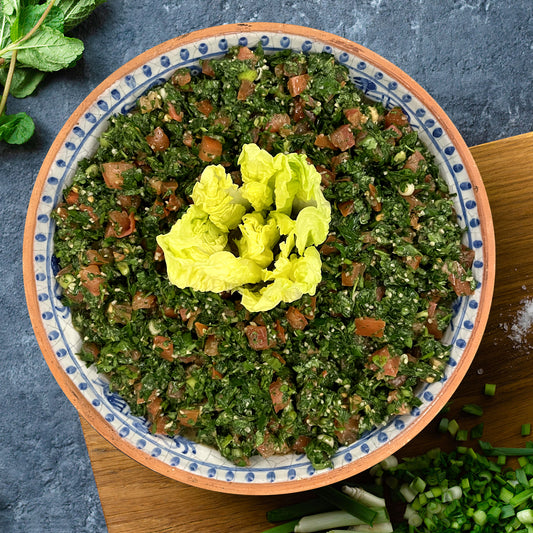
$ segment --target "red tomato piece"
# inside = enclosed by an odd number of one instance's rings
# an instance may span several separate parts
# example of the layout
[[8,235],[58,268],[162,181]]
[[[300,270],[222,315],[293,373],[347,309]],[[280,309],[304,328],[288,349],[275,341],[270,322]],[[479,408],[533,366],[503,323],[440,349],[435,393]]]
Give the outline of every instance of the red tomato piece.
[[385,115],[384,120],[385,127],[393,125],[400,127],[404,127],[409,125],[409,122],[407,116],[400,107],[394,107]]
[[163,336],[158,335],[153,338],[153,344],[154,348],[158,348],[162,351],[158,354],[164,359],[171,362],[174,360],[173,353],[173,344],[170,338]]
[[267,328],[265,326],[261,326],[247,325],[244,330],[247,337],[250,347],[255,350],[264,350],[269,348]]
[[281,389],[285,382],[278,377],[275,381],[270,384],[269,389],[270,394],[274,409],[276,413],[277,413],[286,407],[289,403],[289,399],[283,400],[283,392]]
[[82,286],[86,288],[91,294],[95,296],[99,296],[101,288],[105,281],[105,279],[102,274],[98,265],[92,264],[81,269],[79,273]]
[[169,138],[161,127],[156,127],[153,132],[145,137],[147,142],[152,150],[156,152],[160,152],[164,151],[169,148],[170,143]]
[[124,211],[109,211],[109,222],[105,232],[105,237],[111,237],[122,238],[131,234],[135,229],[135,222],[134,213],[129,214]]
[[152,294],[153,295],[147,295],[139,291],[134,294],[132,301],[132,309],[134,310],[145,309],[149,309],[154,308],[157,302],[156,296]]
[[116,189],[120,189],[123,184],[123,180],[122,173],[127,170],[135,168],[132,163],[124,162],[111,162],[107,163],[102,163],[102,172],[104,180],[106,184],[109,188]]
[[286,313],[286,317],[289,323],[294,329],[303,330],[308,324],[308,322],[304,315],[295,307],[290,306]]
[[362,336],[376,337],[378,338],[383,337],[386,323],[382,320],[369,317],[361,317],[355,319],[356,334]]
[[200,147],[199,152],[199,158],[206,162],[211,162],[222,154],[222,143],[214,138],[204,135],[202,138]]
[[253,83],[250,81],[245,79],[241,81],[241,82],[237,96],[237,100],[240,101],[244,101],[250,96],[253,94],[255,87]]
[[294,97],[302,93],[307,87],[310,77],[308,74],[303,74],[299,75],[290,77],[287,83],[290,95]]
[[332,144],[336,147],[343,151],[347,150],[355,145],[355,139],[350,125],[346,124],[341,126],[331,133],[329,137]]

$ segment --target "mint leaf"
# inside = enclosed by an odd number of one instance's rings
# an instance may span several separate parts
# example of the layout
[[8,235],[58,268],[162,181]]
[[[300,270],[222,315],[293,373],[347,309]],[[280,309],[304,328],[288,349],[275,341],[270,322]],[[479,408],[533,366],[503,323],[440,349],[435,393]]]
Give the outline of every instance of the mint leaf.
[[[17,67],[14,73],[11,84],[10,91],[9,91],[11,95],[17,98],[23,98],[33,93],[38,85],[44,77],[45,73],[35,69],[22,67]],[[0,84],[5,86],[8,68],[2,68],[0,71]]]
[[107,0],[57,0],[55,6],[61,8],[64,14],[64,31],[67,32],[75,27],[88,17],[97,6],[105,2]]
[[33,120],[25,113],[19,113],[12,115],[4,115],[0,116],[0,140],[3,140],[10,144],[22,144],[28,141],[34,133],[35,126]]
[[57,71],[71,66],[81,55],[84,49],[83,43],[78,39],[66,37],[59,31],[47,26],[41,26],[37,32],[20,46],[17,59],[21,65],[32,67],[42,71],[48,72]]
[[19,10],[20,6],[20,1],[18,0],[2,0],[1,5],[2,11],[4,15],[11,16],[13,15]]
[[[36,24],[47,8],[48,2],[46,4],[38,5],[30,5],[22,7],[19,16],[19,30],[22,36],[23,35],[27,34]],[[64,14],[60,7],[54,5],[46,17],[43,23],[44,25],[62,32],[64,31]]]

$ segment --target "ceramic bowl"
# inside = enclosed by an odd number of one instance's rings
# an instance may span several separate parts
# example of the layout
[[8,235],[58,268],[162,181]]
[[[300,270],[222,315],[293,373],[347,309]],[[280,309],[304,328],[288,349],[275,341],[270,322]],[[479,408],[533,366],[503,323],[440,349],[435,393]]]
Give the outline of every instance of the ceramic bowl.
[[[276,494],[302,491],[336,482],[367,469],[395,452],[421,431],[441,409],[460,383],[473,359],[485,328],[492,296],[495,271],[495,242],[490,210],[482,180],[468,149],[454,125],[428,93],[397,67],[364,47],[334,35],[304,27],[266,23],[254,23],[221,26],[191,33],[168,41],[140,55],[119,69],[92,91],[68,120],[53,143],[37,178],[28,211],[24,239],[24,280],[29,311],[38,342],[50,369],[65,393],[81,414],[102,436],[133,459],[161,474],[182,482],[212,490],[246,494]],[[353,444],[339,449],[333,458],[333,468],[315,472],[305,455],[288,455],[268,458],[254,457],[249,467],[242,468],[226,461],[215,450],[180,437],[174,438],[152,435],[145,420],[133,416],[124,400],[110,391],[106,379],[75,356],[82,342],[71,321],[70,310],[61,303],[60,290],[54,276],[57,271],[53,243],[54,226],[50,215],[61,196],[62,190],[72,177],[78,161],[93,154],[111,115],[129,112],[137,98],[153,85],[164,81],[179,67],[198,69],[198,60],[223,55],[231,46],[244,45],[252,48],[259,43],[268,51],[290,49],[306,52],[328,52],[348,68],[351,79],[370,99],[382,101],[386,107],[401,106],[408,115],[412,126],[434,155],[441,172],[453,193],[459,224],[465,228],[465,243],[475,251],[473,269],[478,286],[472,296],[459,298],[453,308],[453,320],[443,340],[451,345],[451,355],[442,381],[421,386],[417,393],[423,404],[406,415],[398,416],[369,432]]]

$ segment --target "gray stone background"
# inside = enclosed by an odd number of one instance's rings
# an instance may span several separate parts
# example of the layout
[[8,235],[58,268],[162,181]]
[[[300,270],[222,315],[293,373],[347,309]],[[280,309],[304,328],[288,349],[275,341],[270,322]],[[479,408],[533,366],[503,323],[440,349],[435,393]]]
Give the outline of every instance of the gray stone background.
[[293,23],[328,31],[360,43],[401,67],[433,96],[456,125],[469,146],[531,131],[533,126],[533,0],[273,0],[269,1],[199,0],[190,3],[177,0],[109,0],[73,33],[84,41],[86,49],[82,60],[72,69],[48,76],[35,96],[22,100],[8,100],[9,113],[25,110],[34,118],[37,130],[31,142],[19,147],[0,144],[0,298],[1,304],[0,359],[0,532],[34,533],[106,532],[106,527],[77,414],[56,383],[39,350],[27,314],[22,281],[22,240],[26,208],[42,161],[63,123],[92,89],[125,62],[149,48],[172,37],[209,26],[236,22],[263,21]]

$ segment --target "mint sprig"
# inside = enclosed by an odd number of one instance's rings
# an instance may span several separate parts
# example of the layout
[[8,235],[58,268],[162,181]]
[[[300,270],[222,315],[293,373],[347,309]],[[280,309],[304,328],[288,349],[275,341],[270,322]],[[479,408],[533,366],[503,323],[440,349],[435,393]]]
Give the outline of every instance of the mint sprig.
[[97,6],[106,0],[52,0],[43,3],[39,0],[0,0],[0,83],[4,87],[0,103],[0,139],[11,144],[21,144],[27,142],[33,134],[35,127],[32,119],[26,113],[6,114],[6,105],[9,94],[17,98],[23,98],[32,94],[47,73],[61,70],[73,66],[81,56],[85,48],[81,40],[66,36],[65,32],[70,30],[87,18]]

